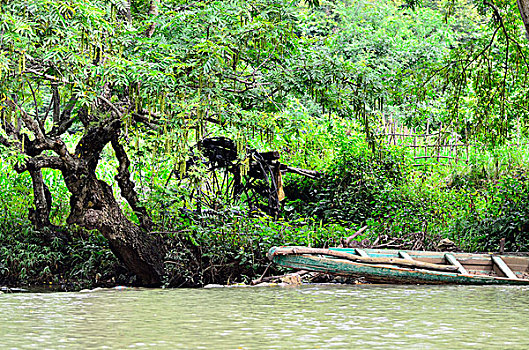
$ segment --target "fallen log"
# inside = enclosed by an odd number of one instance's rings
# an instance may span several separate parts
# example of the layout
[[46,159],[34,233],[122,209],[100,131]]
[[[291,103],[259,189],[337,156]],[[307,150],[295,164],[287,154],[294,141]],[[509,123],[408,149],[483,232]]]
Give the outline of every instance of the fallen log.
[[296,247],[289,247],[287,248],[278,248],[269,255],[269,259],[272,260],[275,255],[308,254],[313,254],[326,255],[345,259],[356,262],[370,264],[386,264],[409,267],[434,270],[452,272],[457,272],[458,270],[457,266],[436,264],[413,260],[398,258],[365,257],[344,252],[318,248]]

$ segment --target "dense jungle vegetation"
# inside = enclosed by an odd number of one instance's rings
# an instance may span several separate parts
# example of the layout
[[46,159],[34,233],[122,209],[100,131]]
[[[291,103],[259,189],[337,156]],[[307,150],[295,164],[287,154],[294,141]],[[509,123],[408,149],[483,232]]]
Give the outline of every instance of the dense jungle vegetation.
[[[53,284],[71,288],[118,284],[198,286],[210,283],[247,282],[265,269],[267,250],[274,245],[336,246],[362,228],[354,240],[358,245],[436,250],[439,240],[448,238],[465,251],[495,251],[504,237],[506,250],[517,251],[529,249],[529,149],[525,146],[529,116],[528,71],[529,6],[525,1],[441,0],[407,1],[338,0],[306,1],[271,0],[195,1],[170,0],[0,0],[0,284]],[[435,134],[438,145],[453,139],[467,152],[459,163],[417,158],[413,147],[387,140],[380,127],[389,120],[419,134]],[[298,170],[280,174],[278,170],[258,168],[259,180],[249,186],[262,153],[278,150],[281,163]],[[206,147],[211,140],[230,143],[220,154],[230,160],[223,164]],[[273,186],[280,201],[273,208],[270,193]]]

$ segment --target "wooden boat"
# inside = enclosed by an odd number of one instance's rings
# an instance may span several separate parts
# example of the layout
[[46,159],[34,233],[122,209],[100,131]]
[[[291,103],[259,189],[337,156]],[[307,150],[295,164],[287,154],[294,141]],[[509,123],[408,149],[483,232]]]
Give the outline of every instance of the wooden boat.
[[529,256],[440,252],[372,249],[338,248],[323,249],[302,247],[273,247],[268,254],[269,259],[279,265],[292,268],[355,277],[364,277],[371,282],[417,284],[474,284],[481,285],[490,284],[529,285]]

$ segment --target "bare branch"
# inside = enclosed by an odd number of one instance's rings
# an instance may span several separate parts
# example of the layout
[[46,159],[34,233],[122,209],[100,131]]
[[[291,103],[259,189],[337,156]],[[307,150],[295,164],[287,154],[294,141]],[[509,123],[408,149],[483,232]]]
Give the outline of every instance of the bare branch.
[[48,117],[50,111],[51,111],[53,104],[53,95],[52,98],[51,98],[45,114],[43,118],[42,117],[42,121],[41,124],[45,123],[44,122]]
[[52,90],[53,112],[53,121],[54,127],[60,123],[60,96],[58,90],[58,84],[56,83],[52,83],[51,86]]
[[151,122],[146,116],[138,113],[132,113],[132,116],[135,121],[138,122],[145,124],[145,125],[154,130],[158,130],[160,128],[155,122]]
[[[38,104],[36,100],[36,97],[35,92],[31,84],[27,78],[26,76],[26,81],[31,91],[33,99],[35,110],[35,119],[39,120],[38,119],[39,117],[38,108]],[[40,127],[40,124],[39,125]]]
[[63,78],[58,78],[54,76],[50,75],[31,69],[27,69],[21,73],[31,73],[40,76],[40,77],[53,82],[59,82],[67,84],[72,84],[71,82]]
[[113,103],[103,96],[99,95],[98,98],[99,99],[108,105],[118,116],[121,120],[121,117],[125,114],[119,110]]
[[509,35],[505,26],[503,18],[501,15],[500,11],[497,6],[492,3],[486,2],[485,0],[484,4],[489,7],[492,8],[496,17],[499,21],[500,22],[500,26],[506,38],[506,40],[513,42],[516,46],[526,66],[529,66],[527,61],[525,55],[524,51],[518,41],[513,38],[513,37]]
[[39,156],[29,159],[28,162],[30,165],[36,169],[49,168],[51,169],[62,170],[64,166],[64,162],[63,161],[60,157],[54,156]]
[[77,118],[77,117],[70,118],[73,109],[78,97],[72,96],[66,106],[60,114],[58,118],[57,122],[55,122],[55,111],[54,114],[54,125],[51,131],[50,130],[50,135],[57,136],[61,135],[68,130],[73,123]]
[[26,163],[22,165],[15,166],[15,170],[19,173],[22,173],[29,170],[39,170],[44,168],[48,168],[52,169],[61,170],[64,168],[64,164],[63,160],[59,157],[55,156],[36,156],[31,158],[27,159]]
[[54,135],[59,136],[61,135],[69,129],[77,118],[78,117],[73,117],[63,122],[57,129],[56,133],[54,133]]
[[[145,110],[140,110],[142,111],[135,112],[131,114],[133,118],[136,122],[140,122],[146,125],[150,128],[155,130],[159,129],[155,122],[150,121],[145,115],[149,115],[149,112]],[[103,96],[99,96],[98,98],[109,106],[118,116],[121,120],[122,116],[127,112],[121,112],[116,105]],[[155,117],[155,118],[159,116],[156,115],[151,113],[151,115]]]
[[492,45],[495,39],[496,35],[500,28],[501,27],[497,27],[494,32],[488,44],[482,49],[478,55],[477,55],[471,60],[467,63],[463,69],[464,70],[465,70],[474,62],[484,54]]
[[74,107],[78,99],[76,96],[72,96],[61,114],[61,121],[63,121],[69,118]]
[[230,92],[235,93],[243,93],[254,89],[263,86],[268,86],[273,84],[271,83],[256,83],[252,85],[245,85],[245,88],[239,90],[227,88],[221,88],[222,91]]

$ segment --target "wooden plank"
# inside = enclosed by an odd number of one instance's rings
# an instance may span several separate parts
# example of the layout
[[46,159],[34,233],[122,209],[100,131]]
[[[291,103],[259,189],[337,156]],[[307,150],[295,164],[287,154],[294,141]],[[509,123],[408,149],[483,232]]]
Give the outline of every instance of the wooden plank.
[[349,260],[356,262],[367,264],[386,264],[404,266],[416,268],[453,272],[458,270],[457,267],[449,265],[444,265],[432,264],[420,261],[403,259],[394,257],[386,258],[366,257],[350,254],[343,251],[339,251],[327,249],[300,247],[272,247],[268,254],[269,259],[271,260],[278,255],[292,255],[311,254],[326,255]]
[[514,273],[502,259],[501,257],[497,256],[492,256],[492,259],[493,261],[497,266],[505,275],[507,277],[513,279],[517,279],[517,277]]
[[403,251],[399,251],[398,255],[404,259],[409,260],[413,260],[413,259],[407,252]]
[[525,257],[502,256],[502,260],[510,267],[513,272],[529,272],[529,260]]
[[[458,253],[450,252],[461,264],[465,266],[468,271],[476,269],[477,270],[492,270],[493,264],[491,258],[492,254],[474,253]],[[414,260],[437,264],[444,264],[446,261],[444,257],[445,252],[421,251],[406,251]],[[518,272],[529,272],[529,256],[502,255],[502,259],[510,266],[513,271]],[[393,249],[362,249],[371,257],[399,257],[399,250]],[[351,254],[357,254],[355,248],[329,248],[330,250],[344,252]]]
[[369,257],[369,255],[362,249],[356,248],[355,250],[357,254],[363,257]]
[[[461,258],[455,254],[454,256],[461,264],[465,266],[467,270],[480,269],[488,270],[492,270],[493,264],[491,260],[490,255],[487,260],[479,258]],[[446,260],[444,254],[438,258],[428,258],[418,257],[411,255],[415,260],[417,260],[437,264],[442,264],[446,263]]]
[[468,272],[458,260],[452,254],[448,253],[447,253],[444,255],[446,260],[447,261],[451,264],[458,267],[458,271],[462,274],[468,275]]

